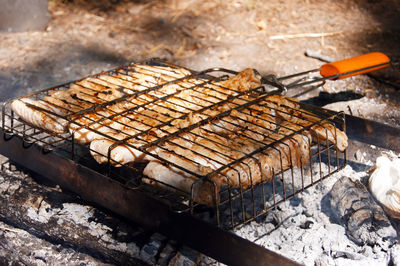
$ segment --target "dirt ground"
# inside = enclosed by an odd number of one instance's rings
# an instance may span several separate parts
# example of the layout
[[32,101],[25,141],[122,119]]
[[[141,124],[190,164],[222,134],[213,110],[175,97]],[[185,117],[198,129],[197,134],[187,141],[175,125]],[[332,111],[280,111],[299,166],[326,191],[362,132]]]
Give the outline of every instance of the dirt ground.
[[[395,0],[374,1],[370,0],[315,1],[311,0],[288,1],[232,0],[202,1],[198,0],[186,1],[171,0],[159,1],[144,0],[140,1],[114,0],[93,1],[89,0],[49,0],[48,5],[50,17],[46,30],[14,33],[0,32],[0,97],[2,101],[40,89],[56,85],[123,64],[155,57],[160,57],[195,70],[200,70],[216,66],[239,70],[246,67],[252,67],[264,74],[271,73],[281,76],[320,67],[322,61],[304,56],[306,49],[337,59],[342,59],[374,51],[385,52],[392,60],[392,70],[383,72],[385,79],[400,86],[399,64],[400,54],[398,46],[400,39],[400,2]],[[394,105],[398,103],[397,91],[392,87],[363,76],[329,83],[322,90],[331,94],[346,90],[361,96],[366,95],[379,103]],[[400,121],[394,113],[393,124]],[[388,117],[376,118],[385,122]]]

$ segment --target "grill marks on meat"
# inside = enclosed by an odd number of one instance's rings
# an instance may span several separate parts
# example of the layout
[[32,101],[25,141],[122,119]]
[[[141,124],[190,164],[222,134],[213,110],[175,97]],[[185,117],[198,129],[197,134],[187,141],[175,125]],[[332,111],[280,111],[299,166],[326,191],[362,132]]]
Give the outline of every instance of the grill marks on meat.
[[[151,87],[170,81],[190,75],[190,72],[182,68],[176,69],[168,67],[135,65],[130,68],[133,74],[130,81],[129,80],[118,78],[123,74],[118,74],[114,77],[109,75],[103,74],[93,77],[86,78],[70,85],[68,89],[64,90],[54,90],[49,92],[49,95],[44,97],[43,100],[35,100],[24,98],[14,101],[16,103],[12,104],[12,108],[21,118],[35,126],[42,128],[45,123],[39,119],[30,119],[28,112],[32,112],[32,106],[43,107],[44,111],[39,108],[35,110],[36,116],[46,116],[50,113],[65,115],[71,115],[78,112],[82,113],[86,113],[100,105],[126,97],[126,95],[137,93],[139,91],[147,90]],[[136,74],[134,67],[144,67],[153,73],[160,71],[170,74],[161,76],[155,82],[155,77],[146,76],[142,74]],[[58,129],[57,133],[66,132],[67,130],[62,131]],[[148,81],[148,87],[144,86]],[[137,75],[141,78],[139,81]]]
[[144,182],[150,184],[193,194],[193,199],[197,202],[210,205],[219,204],[219,191],[226,187],[236,187],[247,188],[257,183],[270,181],[274,175],[293,167],[302,167],[311,159],[310,149],[312,141],[333,143],[340,152],[347,148],[347,136],[332,124],[303,109],[297,100],[279,96],[269,96],[261,100],[250,92],[260,87],[260,77],[253,69],[247,69],[226,80],[211,83],[209,79],[195,77],[187,69],[137,64],[117,71],[110,74],[101,74],[72,83],[66,90],[51,90],[41,101],[24,98],[12,102],[11,107],[17,115],[34,126],[58,133],[70,133],[76,141],[82,144],[89,144],[91,154],[98,163],[109,163],[118,166],[134,162],[149,162],[144,170]]

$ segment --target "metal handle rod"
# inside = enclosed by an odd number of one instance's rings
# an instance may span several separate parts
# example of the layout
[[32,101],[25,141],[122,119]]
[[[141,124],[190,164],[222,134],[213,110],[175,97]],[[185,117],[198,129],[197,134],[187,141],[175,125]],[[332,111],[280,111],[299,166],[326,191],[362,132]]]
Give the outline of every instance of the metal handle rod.
[[[303,82],[299,82],[299,83],[295,82],[291,84],[283,86],[287,89],[290,89],[305,86],[324,81],[331,79],[336,79],[343,76],[354,74],[364,71],[373,69],[378,67],[382,67],[389,66],[391,62],[386,62],[384,63],[375,65],[350,71],[343,73],[338,74],[325,77],[315,78],[315,79]],[[303,75],[318,71],[318,69],[314,69],[314,70],[307,71],[282,77],[276,79],[280,82],[284,80]]]

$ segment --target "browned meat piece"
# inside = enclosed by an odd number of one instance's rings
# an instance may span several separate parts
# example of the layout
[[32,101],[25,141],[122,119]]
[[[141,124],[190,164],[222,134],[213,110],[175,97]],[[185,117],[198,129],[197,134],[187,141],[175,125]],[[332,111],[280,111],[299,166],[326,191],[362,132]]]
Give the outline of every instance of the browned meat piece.
[[[157,99],[150,104],[151,99],[147,99],[140,103],[141,99],[134,97],[127,98],[123,103],[128,103],[121,106],[120,102],[110,106],[102,112],[102,116],[107,118],[113,116],[113,119],[100,119],[101,122],[96,123],[99,111],[85,114],[70,124],[70,131],[74,132],[74,136],[77,141],[83,143],[95,141],[90,147],[98,162],[105,162],[109,160],[100,156],[107,154],[111,145],[115,146],[111,140],[105,141],[99,141],[107,138],[100,135],[93,131],[99,131],[102,133],[113,133],[118,130],[122,136],[116,139],[122,139],[129,135],[134,135],[138,133],[135,129],[142,131],[148,130],[152,127],[158,126],[162,124],[166,125],[170,124],[176,128],[168,126],[168,129],[164,128],[164,131],[171,133],[179,129],[187,127],[210,117],[214,117],[220,113],[229,109],[228,104],[218,105],[217,109],[208,107],[225,99],[231,94],[238,90],[237,88],[231,88],[227,89],[216,85],[201,87],[195,87],[195,90],[191,89],[199,80],[194,81],[190,80],[186,81],[182,81],[177,88],[175,84],[163,87],[159,90],[167,94],[176,94],[159,102]],[[237,117],[227,116],[223,119],[215,121],[205,126],[209,130],[222,133],[234,132],[247,127],[271,128],[272,123],[266,122],[268,116],[260,113],[259,116],[265,120],[255,117],[249,112],[243,113],[236,112]],[[112,113],[119,113],[131,106],[138,106],[142,104],[146,104],[147,112],[154,112],[140,119],[137,116],[124,123],[128,127],[120,127],[121,123],[115,123],[119,118],[114,117]],[[128,150],[123,152],[123,158],[118,155],[119,161],[112,157],[117,153],[111,153],[111,161],[117,163],[119,166],[121,162],[127,163],[135,161],[136,155],[130,151],[132,148],[121,143],[117,149],[122,151],[124,147]],[[256,84],[253,70],[248,69],[245,73],[251,76],[243,81],[254,87],[260,85],[259,80]],[[127,142],[137,148],[136,139],[131,139]],[[235,86],[245,86],[245,84],[234,81]],[[164,114],[169,114],[161,119],[156,117]],[[193,113],[201,109],[205,109],[200,113]],[[182,84],[190,89],[182,89]],[[242,79],[246,76],[241,72]],[[229,80],[223,85],[229,85]],[[161,122],[153,124],[155,120]],[[109,120],[108,124],[103,120]],[[162,133],[157,137],[162,137]],[[142,128],[144,124],[146,128]],[[159,130],[158,133],[163,132]]]
[[[130,80],[118,78],[119,74],[115,77],[109,75],[103,74],[96,77],[89,77],[73,83],[67,90],[56,90],[50,91],[49,95],[45,96],[43,100],[39,101],[32,100],[27,98],[14,103],[10,106],[17,114],[21,114],[21,118],[33,125],[39,127],[49,130],[56,129],[56,133],[64,132],[65,129],[61,130],[58,125],[52,125],[55,117],[45,118],[46,123],[39,122],[38,116],[46,116],[46,113],[35,109],[34,115],[27,114],[32,109],[28,105],[30,104],[35,105],[47,110],[63,115],[69,115],[81,111],[92,108],[96,105],[121,98],[126,94],[132,94],[133,92],[142,90],[143,83],[154,81],[151,85],[151,87],[179,78],[190,75],[189,71],[182,68],[151,66],[136,64],[131,67],[133,75]],[[149,73],[153,74],[159,72],[164,74],[152,75],[154,76],[140,74],[139,76],[134,70],[135,67],[144,69]],[[129,89],[126,91],[120,91],[121,85]]]
[[249,89],[253,89],[258,87],[261,86],[260,79],[261,81],[261,76],[258,75],[253,69],[247,68],[242,71],[241,72],[225,81],[221,81],[220,84],[228,88],[234,88],[238,91],[248,91]]
[[[269,96],[261,103],[270,108],[275,112],[278,117],[282,117],[282,119],[289,121],[300,126],[305,127],[311,126],[310,130],[313,135],[320,141],[328,141],[333,144],[337,147],[339,151],[343,151],[347,148],[348,144],[348,139],[346,134],[342,131],[337,128],[332,124],[326,121],[321,121],[322,119],[306,110],[302,109],[297,99],[288,98],[280,96]],[[315,123],[316,125],[310,126]]]
[[[196,202],[209,205],[215,205],[215,201],[218,200],[218,191],[211,181],[206,180],[202,180],[190,175],[186,172],[172,166],[163,164],[159,161],[150,161],[145,168],[143,174],[151,178],[144,178],[143,181],[148,184],[156,186],[184,194],[190,193],[189,194],[193,193],[193,198]],[[202,172],[201,168],[197,172]]]
[[[95,160],[99,163],[108,163],[108,152],[110,152],[110,163],[117,166],[121,166],[128,163],[133,161],[138,162],[145,162],[155,158],[153,158],[137,149],[132,146],[131,143],[128,145],[120,145],[113,147],[116,142],[113,140],[103,138],[92,140],[90,146],[90,150],[91,154]],[[146,143],[137,141],[136,141],[135,146],[137,147]]]
[[52,132],[59,133],[63,133],[67,132],[67,120],[64,119],[56,115],[65,115],[64,111],[53,106],[43,101],[39,100],[36,101],[28,98],[23,98],[19,100],[15,100],[11,103],[11,107],[14,112],[21,118],[25,121],[34,126],[45,129]]

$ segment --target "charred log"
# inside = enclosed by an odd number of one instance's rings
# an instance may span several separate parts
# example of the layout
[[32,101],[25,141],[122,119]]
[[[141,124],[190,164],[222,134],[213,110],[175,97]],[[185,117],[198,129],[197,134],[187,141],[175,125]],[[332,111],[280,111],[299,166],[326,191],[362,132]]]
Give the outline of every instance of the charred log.
[[[13,169],[3,169],[0,173],[0,228],[4,228],[0,232],[0,262],[28,264],[42,263],[52,265],[61,263],[66,257],[71,264],[90,263],[97,265],[111,264],[138,265],[156,264],[161,265],[167,265],[176,259],[189,260],[179,252],[182,247],[158,234],[143,229],[102,209],[88,205],[74,194],[63,191],[57,186],[53,186],[44,179],[33,180],[30,175],[16,169],[12,165]],[[24,243],[30,244],[24,247]]]
[[351,240],[360,245],[368,244],[373,245],[383,240],[394,240],[397,236],[396,230],[392,226],[390,221],[381,207],[375,201],[365,186],[359,181],[352,181],[349,177],[343,176],[335,184],[329,194],[331,207],[335,216],[336,221],[345,225],[347,234]]

